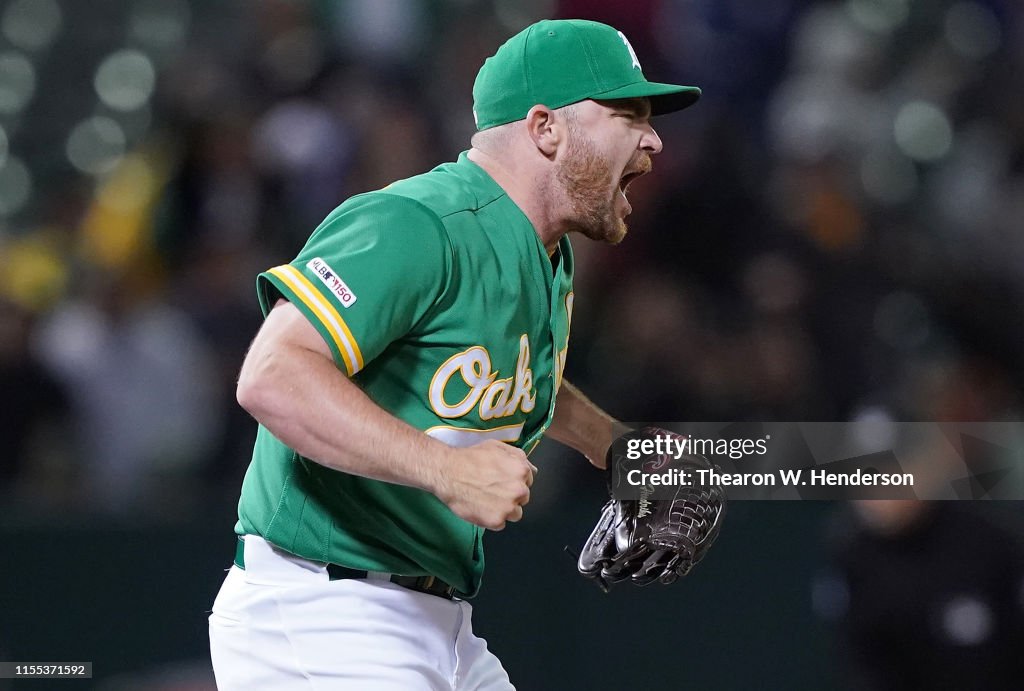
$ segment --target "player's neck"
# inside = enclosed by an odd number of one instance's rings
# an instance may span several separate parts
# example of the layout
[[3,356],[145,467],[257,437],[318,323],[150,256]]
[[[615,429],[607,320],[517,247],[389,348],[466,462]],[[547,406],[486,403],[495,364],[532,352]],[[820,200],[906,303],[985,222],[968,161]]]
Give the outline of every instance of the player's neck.
[[528,166],[516,163],[513,156],[497,156],[472,147],[468,153],[469,159],[482,168],[499,185],[526,216],[533,226],[540,240],[550,255],[558,245],[559,240],[565,232],[555,217],[550,207],[551,193],[546,193],[541,171],[531,170]]

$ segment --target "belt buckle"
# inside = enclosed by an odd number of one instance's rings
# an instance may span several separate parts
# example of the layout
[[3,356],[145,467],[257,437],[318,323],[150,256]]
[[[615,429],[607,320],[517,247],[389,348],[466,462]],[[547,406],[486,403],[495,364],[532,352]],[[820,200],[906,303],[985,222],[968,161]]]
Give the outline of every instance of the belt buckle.
[[415,589],[425,593],[449,599],[453,598],[455,590],[454,586],[445,583],[432,575],[419,577],[415,582]]
[[455,587],[442,581],[438,578],[432,575],[422,576],[407,576],[391,575],[391,582],[414,591],[449,599],[453,599],[456,591]]

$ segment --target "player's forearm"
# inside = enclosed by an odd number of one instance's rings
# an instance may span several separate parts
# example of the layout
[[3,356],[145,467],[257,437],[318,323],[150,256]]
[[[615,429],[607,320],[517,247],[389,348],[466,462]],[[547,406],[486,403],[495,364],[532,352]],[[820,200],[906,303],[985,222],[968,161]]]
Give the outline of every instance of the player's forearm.
[[379,407],[354,383],[337,370],[335,364],[318,353],[289,344],[259,352],[250,351],[239,378],[238,399],[240,404],[282,442],[303,456],[331,468],[371,478],[420,488],[438,494],[442,484],[441,472],[450,448],[397,419]]
[[557,395],[555,413],[552,423],[547,432],[548,436],[580,452],[596,467],[604,468],[607,449],[615,438],[629,429],[610,415],[602,410],[567,381],[563,381]]

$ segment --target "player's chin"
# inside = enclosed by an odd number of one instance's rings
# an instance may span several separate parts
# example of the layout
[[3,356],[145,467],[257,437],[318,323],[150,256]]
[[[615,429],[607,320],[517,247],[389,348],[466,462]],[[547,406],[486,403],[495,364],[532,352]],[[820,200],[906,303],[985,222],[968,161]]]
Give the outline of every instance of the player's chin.
[[605,234],[603,239],[607,244],[616,245],[622,242],[628,233],[628,227],[624,220],[620,219],[616,219],[609,226]]
[[629,213],[630,209],[621,210],[613,206],[604,221],[601,235],[601,239],[605,242],[612,245],[616,245],[622,242],[628,233],[628,227],[625,220]]
[[624,219],[614,214],[614,212],[607,215],[602,223],[595,224],[586,230],[585,234],[589,239],[606,243],[612,245],[616,245],[622,242],[628,233],[628,228]]
[[628,232],[628,228],[623,220],[616,218],[609,218],[605,223],[582,226],[578,226],[576,230],[590,240],[602,242],[612,245],[617,245],[625,238]]

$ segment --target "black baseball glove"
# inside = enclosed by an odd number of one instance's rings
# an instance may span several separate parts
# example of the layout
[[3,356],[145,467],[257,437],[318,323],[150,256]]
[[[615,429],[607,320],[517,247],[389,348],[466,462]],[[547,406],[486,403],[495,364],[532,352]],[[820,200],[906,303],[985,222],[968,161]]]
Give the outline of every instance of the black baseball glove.
[[[685,437],[660,428],[649,427],[628,434],[611,447],[607,458],[609,491],[622,482],[625,469],[640,466],[656,471],[672,468],[688,474],[690,482],[658,487],[646,486],[639,488],[640,499],[610,499],[604,506],[600,519],[578,556],[578,569],[582,575],[594,579],[605,592],[614,584],[628,580],[637,585],[646,585],[656,581],[667,584],[686,574],[703,558],[718,536],[726,505],[725,493],[720,485],[701,484],[696,469],[719,469],[701,455],[685,455],[677,459],[672,453],[643,454],[641,461],[627,465],[622,462],[626,439],[653,439],[657,437],[681,440]],[[655,493],[665,498],[648,498]]]

